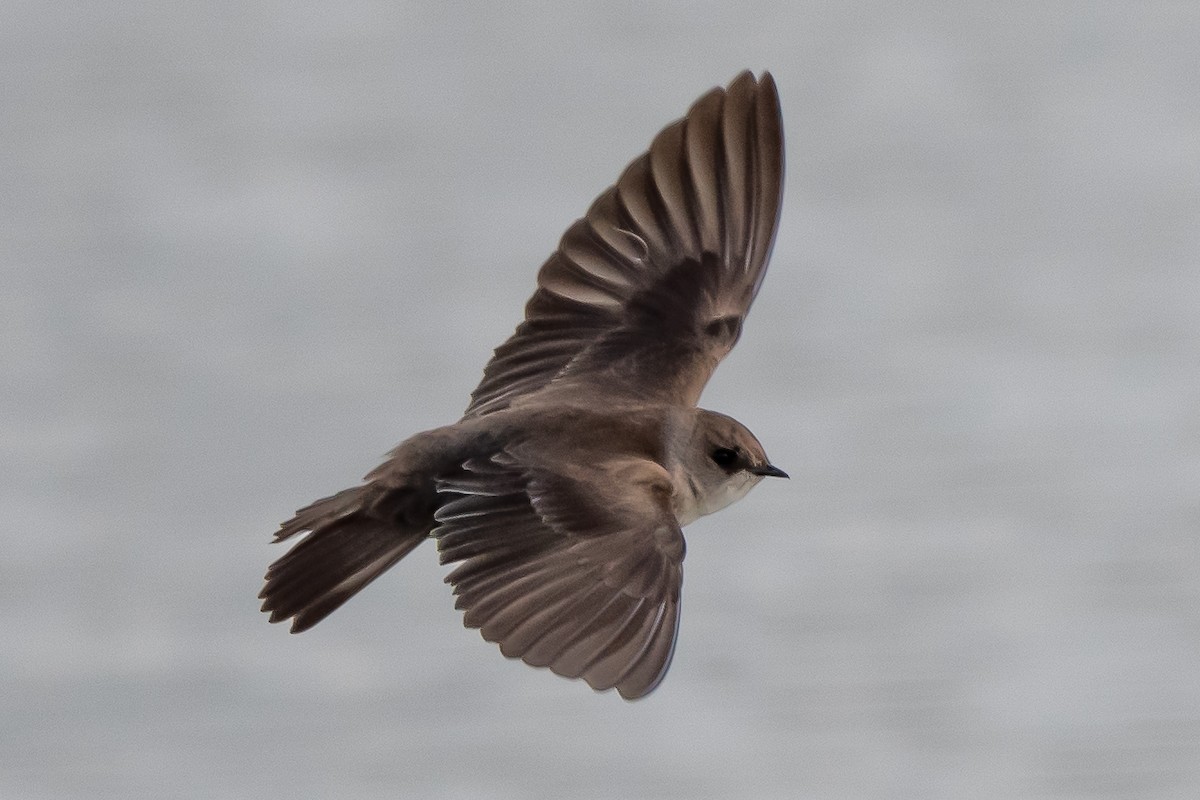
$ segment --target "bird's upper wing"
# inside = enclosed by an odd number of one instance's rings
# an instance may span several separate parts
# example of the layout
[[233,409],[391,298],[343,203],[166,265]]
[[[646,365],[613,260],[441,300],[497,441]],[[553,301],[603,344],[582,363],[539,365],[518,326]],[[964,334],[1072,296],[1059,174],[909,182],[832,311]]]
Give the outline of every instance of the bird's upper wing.
[[662,129],[647,152],[632,162],[619,178],[563,236],[559,248],[539,270],[538,287],[526,307],[526,317],[513,336],[495,351],[465,415],[482,415],[508,407],[515,400],[543,390],[576,392],[598,389],[614,399],[624,397],[694,405],[714,368],[733,346],[765,272],[779,217],[783,175],[782,124],[776,87],[769,73],[758,81],[747,71],[725,88],[715,88],[699,99],[683,118]]
[[[469,459],[458,474],[440,480],[436,488],[447,500],[436,514],[434,531],[443,563],[462,562],[445,579],[452,584],[467,627],[479,628],[485,639],[499,644],[503,654],[572,678],[583,678],[596,690],[616,689],[626,700],[641,697],[657,687],[671,662],[677,629],[684,549],[683,535],[668,506],[669,480],[662,468],[645,460],[610,465],[604,476],[585,463],[553,472],[523,463],[506,451],[489,457]],[[622,480],[600,480],[608,474]],[[605,485],[615,487],[608,498]]]

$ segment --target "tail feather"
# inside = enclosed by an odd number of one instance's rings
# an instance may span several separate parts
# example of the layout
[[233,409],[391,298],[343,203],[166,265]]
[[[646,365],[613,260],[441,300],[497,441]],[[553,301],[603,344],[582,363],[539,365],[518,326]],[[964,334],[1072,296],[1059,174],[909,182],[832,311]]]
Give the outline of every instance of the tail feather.
[[282,541],[304,531],[310,532],[268,568],[260,597],[263,601],[262,610],[270,613],[270,622],[277,622],[292,618],[292,633],[304,631],[321,621],[425,540],[432,525],[431,513],[426,521],[423,514],[396,514],[383,518],[375,513],[389,504],[380,502],[381,487],[368,485],[346,490],[301,509],[294,518],[283,524],[274,541]]
[[348,516],[364,507],[368,495],[375,487],[364,485],[344,490],[336,494],[317,501],[297,511],[293,518],[281,524],[280,529],[274,536],[273,542],[283,541],[303,531],[317,531],[340,518]]

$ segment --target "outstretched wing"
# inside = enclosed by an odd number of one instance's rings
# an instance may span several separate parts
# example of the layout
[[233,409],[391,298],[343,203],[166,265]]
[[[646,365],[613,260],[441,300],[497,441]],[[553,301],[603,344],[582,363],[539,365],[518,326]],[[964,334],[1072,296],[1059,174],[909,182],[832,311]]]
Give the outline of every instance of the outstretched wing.
[[764,275],[778,222],[783,178],[782,126],[777,91],[769,73],[759,81],[746,71],[724,89],[717,87],[699,99],[684,117],[660,131],[648,151],[630,164],[619,178],[563,236],[558,249],[540,269],[537,290],[526,306],[526,317],[512,337],[494,352],[465,416],[482,415],[508,407],[514,400],[547,389],[596,384],[607,394],[694,405],[713,370],[732,347]]
[[653,476],[625,489],[614,503],[599,495],[585,477],[552,473],[523,465],[507,453],[469,460],[458,475],[439,481],[437,489],[448,499],[436,514],[436,538],[443,563],[463,562],[445,578],[452,584],[467,627],[479,628],[485,640],[498,643],[503,654],[571,678],[583,678],[596,690],[616,689],[625,699],[635,699],[653,691],[665,674],[672,658],[678,622],[684,543],[682,532],[667,505],[666,472],[660,486]]

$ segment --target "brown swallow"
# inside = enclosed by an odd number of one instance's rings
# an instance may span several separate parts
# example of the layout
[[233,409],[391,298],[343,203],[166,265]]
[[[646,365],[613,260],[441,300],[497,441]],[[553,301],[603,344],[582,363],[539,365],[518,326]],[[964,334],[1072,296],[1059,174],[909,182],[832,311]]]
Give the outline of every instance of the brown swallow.
[[696,407],[702,390],[718,363],[733,348],[766,271],[780,213],[783,173],[782,122],[774,80],[745,73],[700,97],[682,119],[670,124],[569,229],[538,275],[538,285],[514,334],[496,350],[460,421],[404,440],[361,484],[307,506],[280,527],[276,542],[306,534],[268,569],[261,597],[273,623],[291,618],[293,633],[311,628],[429,537],[435,540],[442,562],[459,564],[448,576],[467,626],[478,629],[506,655],[635,700],[657,687],[671,663],[678,626],[685,543],[681,528],[740,499],[765,476],[784,477],[749,430],[730,417]]

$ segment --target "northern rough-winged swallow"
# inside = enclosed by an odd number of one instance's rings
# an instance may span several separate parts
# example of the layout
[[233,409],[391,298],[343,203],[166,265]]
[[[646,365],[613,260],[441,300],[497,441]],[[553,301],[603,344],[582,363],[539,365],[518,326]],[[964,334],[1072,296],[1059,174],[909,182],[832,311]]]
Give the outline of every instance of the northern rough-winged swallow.
[[682,527],[741,498],[765,476],[783,476],[751,432],[732,418],[695,407],[706,381],[735,343],[766,270],[780,211],[783,169],[782,123],[774,79],[745,73],[699,98],[684,118],[669,125],[568,230],[538,275],[538,285],[513,336],[497,349],[459,422],[409,437],[357,486],[311,504],[282,525],[274,540],[308,534],[269,567],[260,597],[272,623],[291,618],[293,633],[315,625],[425,540],[435,539],[442,563],[461,562],[447,577],[468,627],[477,628],[506,655],[635,700],[658,686],[671,662],[677,631],[685,545]]

